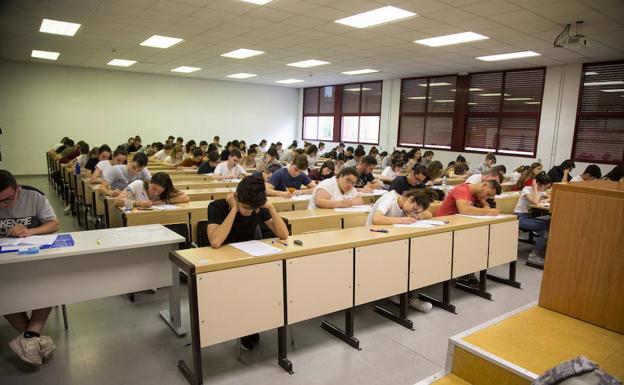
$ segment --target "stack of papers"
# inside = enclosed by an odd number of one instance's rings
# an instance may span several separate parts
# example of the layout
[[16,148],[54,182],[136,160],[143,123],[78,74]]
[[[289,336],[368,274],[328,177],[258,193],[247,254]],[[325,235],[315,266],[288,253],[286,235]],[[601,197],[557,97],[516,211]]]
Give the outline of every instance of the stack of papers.
[[173,210],[178,208],[178,206],[169,204],[165,204],[161,205],[155,205],[150,208],[153,208],[155,210],[162,210],[160,211],[169,210]]
[[509,215],[504,215],[500,214],[495,216],[481,215],[471,215],[457,214],[457,216],[461,216],[476,219],[497,219],[509,217]]
[[47,235],[37,235],[28,237],[20,238],[0,238],[0,245],[3,251],[7,251],[18,250],[31,247],[46,246],[52,245],[58,236],[54,234],[49,234]]
[[344,208],[335,208],[335,211],[340,212],[370,212],[372,209],[372,205],[353,205],[355,206]]
[[396,224],[393,226],[398,227],[421,228],[431,228],[439,226],[446,224],[444,221],[434,220],[420,220],[411,224]]
[[257,240],[251,241],[231,243],[229,245],[234,247],[252,256],[261,256],[274,254],[282,252],[282,250]]

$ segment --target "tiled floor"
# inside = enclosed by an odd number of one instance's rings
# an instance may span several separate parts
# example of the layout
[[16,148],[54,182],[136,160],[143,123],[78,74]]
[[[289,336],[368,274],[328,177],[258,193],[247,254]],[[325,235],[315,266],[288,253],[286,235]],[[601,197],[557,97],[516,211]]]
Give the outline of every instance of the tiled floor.
[[[518,279],[524,285],[521,290],[489,281],[488,290],[492,292],[493,302],[457,290],[453,291],[453,302],[457,307],[457,316],[435,307],[428,315],[411,310],[409,316],[414,323],[414,331],[410,331],[374,313],[370,304],[356,308],[356,337],[360,339],[362,350],[356,351],[320,329],[321,317],[292,326],[296,344],[289,347],[289,357],[293,363],[295,375],[288,375],[276,365],[276,331],[262,333],[261,342],[255,351],[243,354],[243,362],[236,361],[236,345],[234,340],[202,350],[205,384],[239,385],[352,384],[412,384],[442,369],[445,361],[448,337],[537,299],[542,272],[518,263]],[[64,331],[60,309],[54,310],[45,329],[54,339],[58,347],[51,361],[38,370],[24,368],[6,344],[16,334],[6,321],[0,319],[0,384],[123,385],[127,384],[164,385],[187,384],[175,365],[179,359],[190,359],[190,349],[187,338],[177,338],[159,318],[158,311],[167,307],[167,289],[160,289],[156,294],[144,293],[137,295],[136,303],[130,303],[126,297],[121,296],[68,305],[70,330]],[[61,231],[77,231],[75,219],[62,214],[63,204],[50,189],[46,177],[19,178],[20,183],[32,185],[41,189],[48,195],[62,223]],[[324,317],[340,326],[343,320],[341,312]],[[183,321],[188,324],[187,298],[183,297]],[[523,260],[529,251],[525,244],[520,244],[520,255]],[[428,293],[438,294],[442,287],[435,286],[425,289]],[[496,269],[501,276],[507,269]]]

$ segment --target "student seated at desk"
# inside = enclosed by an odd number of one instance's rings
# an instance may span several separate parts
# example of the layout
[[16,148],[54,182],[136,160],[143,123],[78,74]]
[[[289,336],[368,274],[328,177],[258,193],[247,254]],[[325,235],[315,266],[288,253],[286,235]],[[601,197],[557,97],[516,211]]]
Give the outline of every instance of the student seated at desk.
[[409,190],[424,188],[433,185],[433,183],[428,176],[427,167],[421,164],[415,164],[409,171],[406,176],[397,176],[391,184],[389,190],[395,191],[400,195]]
[[264,155],[263,159],[264,159],[258,166],[257,164],[257,169],[260,170],[261,168],[265,168],[272,164],[277,165],[281,168],[282,164],[279,159],[279,154],[277,149],[275,146],[271,146]]
[[377,164],[376,159],[372,156],[368,155],[361,159],[361,162],[356,166],[356,170],[358,174],[358,178],[355,186],[359,191],[366,192],[371,192],[375,189],[381,189],[382,185],[380,181],[376,179],[372,172]]
[[471,184],[478,184],[488,180],[495,180],[500,183],[502,183],[504,176],[500,173],[498,168],[494,167],[487,170],[481,173],[471,175],[464,183]]
[[312,198],[309,205],[309,209],[318,208],[333,208],[350,207],[354,205],[363,205],[363,200],[358,197],[358,193],[354,186],[357,181],[358,174],[355,168],[351,167],[347,167],[342,169],[338,176],[326,179],[319,183],[313,194]]
[[[267,185],[267,191],[270,196],[277,196],[289,198],[295,195],[311,194],[316,186],[315,182],[310,180],[303,172],[307,169],[309,165],[307,157],[301,154],[297,154],[290,165],[280,169],[273,173]],[[300,190],[302,185],[303,186],[307,187],[307,190]]]
[[90,149],[88,144],[86,142],[82,141],[80,142],[79,143],[78,148],[80,155],[68,162],[67,166],[72,168],[76,166],[74,165],[79,162],[81,169],[85,169],[84,168],[89,159],[89,153]]
[[178,145],[174,146],[170,154],[166,157],[164,161],[162,162],[166,164],[166,165],[175,166],[179,165],[184,159],[184,151],[183,147],[177,146]]
[[624,181],[624,165],[620,165],[616,166],[608,173],[601,179],[605,180],[609,180],[618,182],[619,181]]
[[346,162],[344,166],[345,167],[355,167],[362,162],[363,158],[367,155],[364,149],[357,148],[354,152],[354,157]]
[[465,183],[457,185],[449,192],[436,212],[436,216],[442,216],[459,214],[474,215],[490,215],[494,216],[499,214],[499,210],[490,208],[485,201],[488,198],[493,198],[501,193],[501,185],[495,180],[488,180],[478,184],[471,184]]
[[116,165],[107,170],[103,176],[103,181],[100,187],[100,189],[104,194],[112,197],[116,197],[133,181],[138,180],[149,181],[151,178],[151,174],[147,168],[148,158],[144,153],[135,153],[131,161],[126,165]]
[[[410,191],[403,195],[399,195],[396,191],[390,191],[384,194],[374,205],[372,210],[369,214],[367,221],[367,226],[376,225],[405,224],[413,223],[421,219],[429,219],[433,216],[428,209],[431,203],[437,195],[432,189],[416,189]],[[419,300],[415,295],[409,299],[409,303],[412,308],[425,313],[431,310],[432,306],[431,303]]]
[[246,155],[243,158],[242,163],[242,167],[245,169],[254,169],[259,170],[261,169],[263,164],[261,160],[257,159],[256,160],[257,152],[257,148],[252,145],[248,150]]
[[104,159],[97,163],[94,171],[91,176],[90,181],[91,184],[97,184],[103,182],[103,174],[108,170],[116,165],[122,165],[126,162],[127,158],[127,152],[124,148],[120,146],[114,151],[112,159],[108,160]]
[[215,168],[214,173],[214,179],[222,180],[223,179],[238,179],[249,175],[243,167],[239,165],[241,158],[241,152],[236,148],[232,148],[229,152],[227,161],[219,163]]
[[[264,224],[278,237],[283,240],[288,239],[288,230],[284,221],[274,207],[267,199],[265,184],[261,177],[247,176],[238,185],[235,193],[229,194],[226,199],[221,199],[211,202],[208,207],[208,221],[207,234],[212,248],[218,248],[225,244],[261,239],[260,224]],[[248,351],[253,350],[259,340],[258,333],[241,338],[241,347]]]
[[543,265],[544,262],[545,250],[547,243],[547,235],[550,222],[550,217],[532,217],[529,212],[531,204],[537,204],[543,202],[547,202],[549,198],[545,191],[552,186],[552,179],[547,175],[543,173],[537,175],[533,181],[532,186],[528,186],[523,188],[514,211],[519,220],[519,227],[523,230],[536,231],[539,237],[535,243],[533,251],[528,255],[528,262],[535,264]]
[[[520,178],[516,182],[516,187],[515,185],[517,191],[521,191],[524,187],[528,187],[532,186],[534,178],[539,174],[544,172],[542,164],[538,162],[535,162],[530,165],[528,169],[524,171]],[[572,178],[569,176],[568,180]]]
[[[59,223],[49,202],[43,193],[31,187],[19,185],[13,175],[5,170],[0,170],[0,237],[25,237],[34,235],[55,233],[59,228]],[[56,347],[50,337],[41,334],[51,309],[49,308],[32,310],[31,318],[24,312],[4,315],[6,319],[20,334],[9,343],[10,347],[21,360],[30,365],[39,366],[46,361]]]
[[282,167],[275,164],[272,164],[267,167],[263,168],[263,170],[261,171],[257,171],[250,175],[262,178],[265,182],[265,187],[267,186],[273,173],[282,168]]
[[442,182],[442,178],[444,169],[443,164],[439,161],[433,161],[428,164],[427,169],[428,176],[431,181],[435,184],[439,184]]
[[457,156],[455,161],[450,162],[446,169],[444,173],[448,178],[463,177],[467,177],[469,168],[466,159],[461,154]]
[[126,198],[130,192],[134,207],[144,208],[148,208],[154,205],[186,203],[191,201],[184,191],[176,190],[169,175],[164,172],[158,172],[152,176],[151,181],[136,180],[130,183],[127,189],[121,192],[116,198],[115,203],[117,207],[124,207]]
[[424,165],[428,167],[432,162],[433,161],[434,153],[433,151],[428,150],[424,152],[421,162]]
[[[562,162],[559,166],[555,166],[548,171],[548,175],[552,179],[553,183],[558,183],[564,181],[569,182],[572,178],[570,172],[575,168],[575,164],[573,160],[567,159]],[[527,185],[531,187],[531,184]]]
[[396,177],[401,175],[401,171],[404,164],[402,159],[399,155],[391,160],[391,165],[384,168],[381,174],[380,179],[384,184],[388,185],[392,183]]
[[334,177],[335,173],[334,174],[335,166],[334,161],[328,160],[322,163],[321,168],[311,168],[308,173],[308,177],[312,180],[318,183],[327,179]]
[[197,171],[198,174],[209,174],[214,173],[215,168],[220,162],[220,156],[217,150],[213,150],[208,153],[208,160],[203,162],[199,167]]
[[171,154],[173,148],[173,144],[166,143],[161,150],[157,151],[153,156],[154,158],[158,160],[163,161]]
[[[570,182],[579,182],[591,180],[598,180],[602,177],[601,170],[597,165],[593,164],[588,166],[587,166],[585,170],[582,174],[576,176],[571,179]],[[567,183],[564,180],[563,183]]]
[[495,155],[491,153],[488,153],[485,158],[485,161],[478,164],[476,166],[471,172],[473,174],[479,174],[484,172],[495,165],[497,161]]
[[190,156],[185,159],[179,164],[175,167],[186,167],[197,168],[201,165],[204,154],[202,150],[199,148],[195,148]]
[[92,175],[95,170],[98,163],[105,160],[109,160],[111,156],[112,152],[111,148],[108,145],[104,144],[97,148],[96,157],[90,158],[87,162],[84,168],[89,171],[87,172]]

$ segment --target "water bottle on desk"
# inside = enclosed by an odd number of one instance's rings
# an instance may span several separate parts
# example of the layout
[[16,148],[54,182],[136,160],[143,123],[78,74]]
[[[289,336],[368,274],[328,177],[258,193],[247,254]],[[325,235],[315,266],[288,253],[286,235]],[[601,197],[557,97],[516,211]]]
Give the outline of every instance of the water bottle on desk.
[[80,175],[81,171],[81,167],[79,162],[76,162],[75,165],[75,173],[76,175]]
[[442,181],[442,187],[443,191],[447,192],[447,176],[443,176]]
[[132,210],[133,205],[132,196],[132,192],[130,188],[128,187],[126,191],[126,195],[124,205],[124,211],[129,212],[133,211]]

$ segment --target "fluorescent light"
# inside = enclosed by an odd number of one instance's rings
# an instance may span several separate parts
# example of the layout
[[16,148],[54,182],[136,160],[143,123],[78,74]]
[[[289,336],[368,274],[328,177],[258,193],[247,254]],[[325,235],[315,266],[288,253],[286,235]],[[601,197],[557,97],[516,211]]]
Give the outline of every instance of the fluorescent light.
[[479,88],[469,88],[470,93],[471,92],[474,92],[483,91],[483,89]]
[[372,89],[370,88],[364,87],[362,88],[347,88],[343,89],[343,91],[354,92],[365,91],[369,91]]
[[355,70],[342,72],[342,74],[351,75],[359,75],[364,74],[375,73],[379,72],[379,70],[369,69],[362,69],[360,70]]
[[453,103],[456,101],[454,100],[446,99],[448,100],[433,100],[433,102],[440,103]]
[[245,2],[254,4],[259,5],[264,5],[272,1],[273,0],[241,0]]
[[[428,84],[432,87],[439,86],[446,86],[451,85],[451,83],[443,82],[432,82]],[[417,84],[422,87],[426,87],[427,85],[426,83],[420,83],[422,84]]]
[[294,79],[290,78],[292,79],[287,79],[276,81],[276,83],[285,84],[292,84],[297,83],[304,82],[304,80]]
[[531,152],[520,151],[504,150],[498,150],[499,153],[515,154],[520,155],[532,155],[535,153]]
[[404,19],[411,17],[417,16],[417,14],[412,12],[406,11],[402,9],[391,6],[386,6],[384,7],[337,20],[334,22],[358,28],[365,28]]
[[108,65],[115,66],[128,67],[136,63],[137,62],[133,60],[117,59],[113,59],[106,64]]
[[43,19],[40,28],[40,32],[60,35],[67,36],[74,36],[78,30],[81,26],[81,24],[60,21],[48,19]]
[[471,105],[476,105],[479,103],[473,102],[469,102],[466,104]]
[[[478,94],[478,96],[489,97],[497,96],[501,96],[501,93],[484,93],[482,94]],[[504,94],[504,96],[512,96],[509,94]]]
[[262,54],[266,52],[249,49],[241,48],[236,50],[225,53],[219,56],[240,59],[244,59],[250,57]]
[[619,85],[624,84],[624,81],[604,81],[602,82],[588,82],[584,83],[584,86],[600,86],[615,85]]
[[464,149],[472,151],[489,152],[495,151],[495,149],[482,148],[472,147],[467,147]]
[[586,77],[587,76],[597,75],[600,73],[592,71],[587,71],[589,72],[585,72]]
[[416,96],[414,97],[407,97],[407,99],[412,100],[423,100],[427,98],[424,96]]
[[423,145],[424,144],[416,143],[400,143],[400,146],[415,146],[422,147]]
[[501,54],[484,56],[476,57],[476,59],[484,61],[497,61],[514,59],[530,57],[538,56],[542,55],[533,51],[520,51],[522,52],[517,52]]
[[244,79],[253,77],[257,76],[256,74],[244,73],[235,73],[237,74],[233,74],[226,76],[229,78]]
[[185,40],[180,38],[170,37],[157,35],[153,35],[153,36],[144,41],[139,45],[144,46],[159,48],[168,48],[181,42]]
[[314,59],[310,59],[302,61],[286,64],[289,66],[297,67],[302,68],[306,68],[323,65],[330,64],[330,62],[323,61]]
[[446,149],[451,149],[451,147],[446,145],[433,145],[429,144],[425,147],[429,148]]
[[436,47],[456,44],[489,39],[489,37],[472,32],[465,32],[431,38],[430,38],[413,41],[415,43],[432,47]]
[[508,101],[520,101],[533,100],[533,98],[527,97],[519,97],[515,98],[506,98],[503,100]]
[[185,66],[181,66],[171,70],[171,72],[188,73],[196,72],[197,71],[201,70],[201,68],[195,67]]
[[530,102],[524,102],[524,104],[533,105],[541,104],[541,102],[537,101],[532,101]]
[[31,57],[36,58],[51,60],[57,60],[60,54],[60,53],[56,52],[44,51],[36,50],[32,50],[31,55]]
[[624,92],[624,89],[605,89],[600,91],[610,93],[613,92]]

